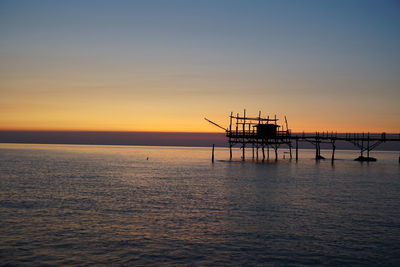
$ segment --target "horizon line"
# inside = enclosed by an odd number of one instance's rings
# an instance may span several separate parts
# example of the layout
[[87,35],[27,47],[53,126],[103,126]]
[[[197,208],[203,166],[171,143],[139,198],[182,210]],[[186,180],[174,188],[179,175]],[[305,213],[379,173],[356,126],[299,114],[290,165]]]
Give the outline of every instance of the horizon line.
[[[65,130],[51,129],[46,130],[34,129],[0,129],[0,132],[62,132],[69,133],[67,132],[80,133],[78,132],[85,133],[101,133],[99,132],[106,133],[173,133],[180,134],[184,133],[191,134],[223,134],[227,133],[222,131],[218,132],[194,131],[156,131],[134,130],[73,130],[69,129]],[[373,131],[369,132],[365,131],[348,131],[344,132],[330,131],[291,131],[292,134],[303,134],[323,133],[346,134],[352,133],[365,134],[380,134],[384,133],[389,134],[400,134],[400,132],[391,132],[379,131],[381,132]]]

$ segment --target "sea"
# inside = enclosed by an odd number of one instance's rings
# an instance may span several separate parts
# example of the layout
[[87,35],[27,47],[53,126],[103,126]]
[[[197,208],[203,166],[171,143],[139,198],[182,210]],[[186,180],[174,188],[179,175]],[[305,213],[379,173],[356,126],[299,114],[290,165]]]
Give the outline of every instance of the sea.
[[[0,144],[0,265],[5,266],[262,266],[400,266],[400,175],[399,152],[372,151],[371,156],[378,158],[377,162],[358,162],[353,160],[360,154],[356,151],[336,150],[336,160],[314,160],[314,150],[300,149],[298,161],[291,159],[286,150],[280,150],[278,160],[253,160],[250,150],[244,162],[238,149],[234,151],[233,160],[229,161],[229,151],[225,148],[216,148],[214,164],[211,160],[211,148],[180,147],[65,145],[16,144]],[[329,159],[331,151],[323,150],[321,154]]]

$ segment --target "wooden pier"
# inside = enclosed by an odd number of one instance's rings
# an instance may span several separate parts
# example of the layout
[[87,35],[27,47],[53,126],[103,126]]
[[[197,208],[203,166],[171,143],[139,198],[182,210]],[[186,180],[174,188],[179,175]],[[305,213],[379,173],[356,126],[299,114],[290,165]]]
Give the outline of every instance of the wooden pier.
[[260,111],[257,117],[247,117],[245,109],[242,115],[231,113],[229,117],[229,126],[225,128],[216,123],[205,118],[209,122],[225,131],[229,145],[230,159],[233,159],[232,147],[239,146],[242,151],[242,160],[246,159],[246,147],[252,150],[252,159],[260,159],[262,154],[262,161],[266,158],[270,159],[270,150],[274,151],[274,158],[278,160],[278,149],[283,146],[289,148],[289,158],[293,158],[292,150],[295,149],[295,159],[298,160],[299,156],[299,142],[307,142],[312,144],[315,148],[315,159],[318,160],[326,159],[321,154],[321,144],[329,144],[332,148],[331,161],[335,160],[336,141],[345,141],[350,143],[357,147],[360,151],[360,156],[354,160],[363,161],[376,161],[376,159],[370,156],[370,152],[379,145],[386,142],[400,142],[400,135],[388,135],[385,133],[378,134],[362,133],[352,133],[316,132],[312,134],[293,134],[289,128],[286,117],[281,125],[278,124],[279,119],[275,116],[271,117],[270,116],[262,117]]

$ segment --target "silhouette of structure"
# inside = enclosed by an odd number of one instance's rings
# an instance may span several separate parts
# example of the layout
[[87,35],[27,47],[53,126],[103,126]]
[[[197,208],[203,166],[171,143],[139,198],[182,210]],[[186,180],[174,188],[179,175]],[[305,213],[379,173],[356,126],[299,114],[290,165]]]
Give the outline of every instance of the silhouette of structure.
[[207,121],[225,131],[229,144],[230,160],[233,157],[232,148],[238,145],[242,151],[242,160],[245,160],[246,154],[246,148],[252,149],[252,159],[259,159],[259,151],[261,150],[263,160],[270,157],[270,150],[274,150],[275,159],[278,160],[278,149],[285,145],[289,150],[290,159],[293,158],[292,150],[294,142],[295,155],[295,159],[298,160],[299,152],[298,153],[299,141],[308,142],[314,145],[315,149],[315,160],[325,159],[321,154],[321,144],[330,144],[332,148],[331,160],[335,160],[336,141],[346,141],[351,143],[360,149],[360,156],[354,160],[363,161],[376,161],[376,159],[370,156],[370,151],[385,142],[400,142],[400,133],[397,138],[392,137],[388,138],[385,133],[379,134],[351,133],[339,134],[331,132],[317,132],[314,134],[293,134],[289,128],[287,119],[284,116],[284,122],[280,125],[276,116],[272,117],[261,117],[261,110],[257,117],[247,117],[245,109],[242,115],[237,114],[234,116],[232,112],[229,117],[229,127],[225,128],[214,122],[205,118]]

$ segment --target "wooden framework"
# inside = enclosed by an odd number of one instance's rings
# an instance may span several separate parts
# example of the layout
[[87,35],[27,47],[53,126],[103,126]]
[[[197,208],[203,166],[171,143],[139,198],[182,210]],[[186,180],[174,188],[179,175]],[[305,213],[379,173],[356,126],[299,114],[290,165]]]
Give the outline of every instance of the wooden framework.
[[[351,143],[360,149],[360,156],[355,160],[364,161],[375,161],[375,158],[370,157],[370,151],[382,143],[391,141],[400,142],[400,133],[397,137],[388,138],[385,133],[379,134],[349,133],[343,134],[339,134],[331,132],[317,132],[314,134],[299,134],[293,135],[291,130],[289,129],[286,117],[284,117],[284,123],[279,125],[276,115],[273,117],[268,116],[263,117],[260,110],[257,117],[247,117],[245,109],[242,116],[238,113],[234,116],[232,112],[229,117],[229,124],[228,128],[224,128],[216,123],[205,118],[209,122],[225,131],[228,139],[229,146],[230,160],[233,157],[232,148],[238,145],[242,151],[242,159],[244,162],[246,155],[246,148],[251,148],[252,152],[252,159],[259,159],[259,150],[261,149],[263,161],[266,157],[270,159],[270,149],[274,149],[276,161],[278,158],[278,149],[282,146],[288,146],[290,159],[293,157],[292,152],[293,143],[295,143],[295,157],[298,161],[298,142],[303,141],[308,142],[314,145],[316,151],[315,160],[326,159],[321,154],[321,143],[330,144],[332,147],[332,153],[331,160],[335,160],[336,141],[346,141]],[[267,150],[267,155],[264,151]],[[363,155],[366,151],[366,156]]]
[[269,159],[271,149],[275,150],[275,159],[278,159],[278,149],[283,145],[289,146],[290,156],[292,159],[292,152],[291,131],[289,130],[287,121],[285,117],[285,123],[281,125],[278,124],[279,119],[277,119],[276,114],[273,118],[261,116],[261,112],[259,112],[258,117],[246,117],[246,110],[244,110],[243,115],[236,114],[235,117],[232,112],[229,117],[230,121],[229,127],[226,131],[226,135],[228,138],[230,153],[230,159],[232,159],[232,148],[238,144],[242,150],[242,160],[245,160],[246,155],[245,151],[247,146],[252,148],[252,158],[259,159],[259,151],[261,148],[262,154],[262,159],[266,159],[265,148],[267,151],[267,156]]

